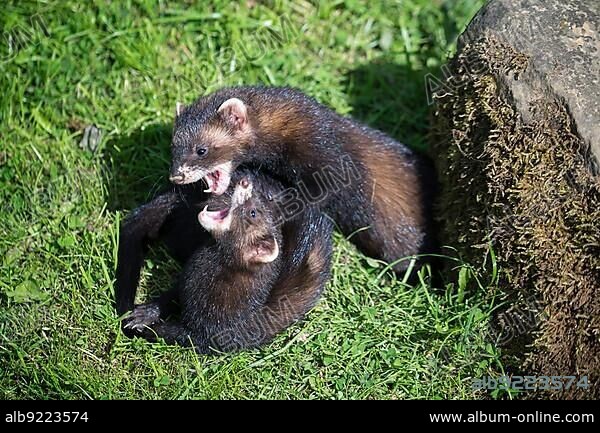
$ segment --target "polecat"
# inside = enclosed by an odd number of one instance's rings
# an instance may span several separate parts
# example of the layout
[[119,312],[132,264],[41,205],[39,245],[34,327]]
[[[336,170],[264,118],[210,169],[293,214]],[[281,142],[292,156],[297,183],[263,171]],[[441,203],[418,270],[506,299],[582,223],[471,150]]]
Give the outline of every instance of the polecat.
[[181,320],[177,322],[159,320],[165,317],[165,299],[135,307],[126,326],[137,331],[150,340],[156,335],[171,343],[192,344],[199,353],[210,353],[211,348],[227,351],[259,346],[306,313],[317,301],[328,278],[330,266],[332,224],[316,209],[310,209],[300,217],[279,226],[275,224],[277,208],[272,198],[281,191],[281,186],[273,180],[260,174],[245,172],[232,193],[210,199],[199,217],[199,221],[215,238],[214,244],[199,249],[188,262],[180,278],[177,289],[182,309]]
[[[202,97],[188,107],[178,104],[173,135],[171,181],[176,184],[189,184],[204,178],[210,192],[221,195],[227,188],[232,171],[242,163],[259,167],[295,186],[292,200],[297,208],[305,208],[306,203],[316,205],[331,215],[345,234],[366,254],[390,262],[428,251],[431,247],[429,220],[433,174],[425,159],[383,133],[340,115],[298,91],[290,88],[250,87],[224,88],[211,95]],[[409,266],[407,260],[396,263],[395,270],[402,270]]]

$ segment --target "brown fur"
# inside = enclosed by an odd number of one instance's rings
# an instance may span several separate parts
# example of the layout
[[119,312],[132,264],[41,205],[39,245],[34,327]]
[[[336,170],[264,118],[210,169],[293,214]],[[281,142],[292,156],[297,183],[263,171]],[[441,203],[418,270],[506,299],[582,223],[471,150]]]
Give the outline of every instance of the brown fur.
[[[365,183],[365,191],[375,214],[372,226],[372,240],[381,244],[385,252],[396,252],[397,256],[386,254],[385,260],[392,261],[402,258],[402,246],[398,242],[418,245],[422,242],[423,232],[411,229],[415,227],[423,227],[425,223],[423,210],[421,206],[422,200],[422,193],[418,179],[409,162],[398,156],[396,152],[392,152],[384,148],[375,150],[368,146],[355,146],[355,151],[360,155],[360,159],[365,162],[369,175]],[[410,255],[410,251],[405,251],[406,255]]]
[[[306,136],[307,131],[311,128],[310,122],[302,116],[297,107],[290,104],[280,104],[273,106],[269,106],[265,104],[258,109],[251,111],[251,124],[254,129],[263,133],[279,137],[281,143],[299,142],[301,138]],[[310,146],[305,146],[304,149],[310,149]],[[298,152],[303,148],[297,148]],[[262,143],[255,143],[260,146]]]
[[223,126],[219,125],[209,125],[200,132],[200,142],[203,143],[209,142],[214,144],[214,150],[224,147],[232,146],[236,144],[236,140]]
[[282,330],[303,317],[317,302],[329,277],[329,272],[331,264],[331,248],[328,239],[324,239],[321,243],[314,246],[301,265],[299,271],[290,273],[283,272],[282,276],[273,289],[265,307],[262,312],[263,321],[272,323],[265,340],[269,340]]

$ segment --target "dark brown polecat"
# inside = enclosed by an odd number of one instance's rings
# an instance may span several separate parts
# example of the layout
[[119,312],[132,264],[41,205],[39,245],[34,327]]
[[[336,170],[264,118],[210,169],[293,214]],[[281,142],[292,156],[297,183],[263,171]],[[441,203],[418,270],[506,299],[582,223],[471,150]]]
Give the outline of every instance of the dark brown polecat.
[[188,261],[181,275],[176,289],[181,305],[181,321],[163,321],[168,300],[175,296],[171,293],[157,301],[135,307],[125,326],[152,340],[157,335],[168,342],[194,346],[199,353],[210,353],[211,348],[223,351],[229,351],[259,346],[270,340],[279,332],[304,315],[317,301],[328,278],[331,258],[331,237],[332,223],[314,207],[293,220],[276,225],[277,209],[273,197],[282,190],[281,185],[266,176],[257,173],[243,172],[232,193],[211,197],[198,217],[202,226],[214,236],[214,243],[199,249]]
[[396,263],[395,269],[399,271],[408,267],[408,261],[399,259],[429,251],[431,247],[430,212],[433,172],[425,159],[385,134],[338,114],[298,91],[290,88],[252,87],[226,88],[199,99],[187,107],[178,104],[173,136],[171,181],[176,184],[189,184],[204,179],[210,192],[221,195],[227,188],[232,170],[242,164],[258,167],[294,186],[296,191],[290,195],[290,208],[302,210],[307,204],[318,206],[333,217],[343,232],[367,255]]

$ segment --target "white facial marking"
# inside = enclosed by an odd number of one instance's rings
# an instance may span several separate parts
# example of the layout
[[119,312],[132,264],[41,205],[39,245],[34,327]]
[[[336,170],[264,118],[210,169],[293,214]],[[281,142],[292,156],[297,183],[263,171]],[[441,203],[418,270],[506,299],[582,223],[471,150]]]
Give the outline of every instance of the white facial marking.
[[240,184],[237,185],[234,191],[232,198],[232,204],[236,207],[242,205],[246,201],[252,197],[253,186],[252,183],[247,183],[249,184],[245,187]]
[[188,184],[193,183],[201,179],[205,176],[206,172],[199,168],[195,167],[191,167],[185,164],[180,167],[177,174],[184,176],[184,180],[180,184]]
[[212,146],[215,148],[220,148],[226,146],[231,146],[236,142],[232,138],[228,131],[221,127],[206,126],[204,129],[204,134],[211,139]]

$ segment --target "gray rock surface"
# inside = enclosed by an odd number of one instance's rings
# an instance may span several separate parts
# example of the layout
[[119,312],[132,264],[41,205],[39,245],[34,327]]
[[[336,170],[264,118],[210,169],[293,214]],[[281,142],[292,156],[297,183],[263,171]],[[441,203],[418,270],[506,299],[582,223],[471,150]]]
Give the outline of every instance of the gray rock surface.
[[595,158],[593,162],[594,170],[598,174],[600,155],[600,0],[492,0],[476,16],[459,40],[459,52],[462,46],[490,35],[509,45],[529,58],[527,68],[517,81],[508,73],[506,77],[500,77],[509,88],[517,108],[526,122],[535,115],[530,109],[530,101],[551,97],[564,102],[574,121],[577,131],[589,146]]

